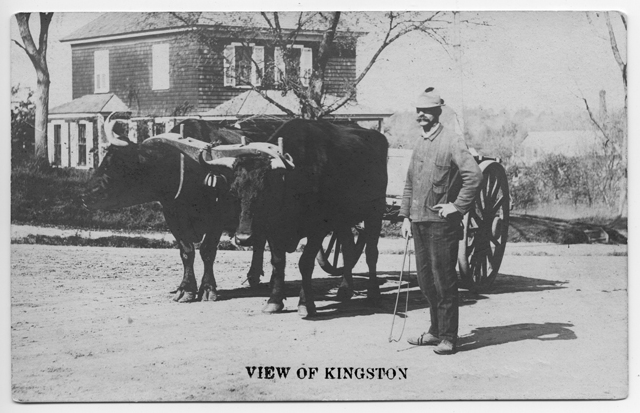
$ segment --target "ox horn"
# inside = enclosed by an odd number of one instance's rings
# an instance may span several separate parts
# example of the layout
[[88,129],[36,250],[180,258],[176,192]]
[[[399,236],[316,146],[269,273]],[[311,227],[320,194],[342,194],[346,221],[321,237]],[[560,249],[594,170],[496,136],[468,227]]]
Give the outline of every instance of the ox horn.
[[118,146],[126,146],[130,143],[125,138],[116,137],[113,132],[113,128],[118,120],[119,119],[111,120],[111,118],[115,112],[112,112],[107,118],[104,123],[104,129],[107,140],[111,145]]

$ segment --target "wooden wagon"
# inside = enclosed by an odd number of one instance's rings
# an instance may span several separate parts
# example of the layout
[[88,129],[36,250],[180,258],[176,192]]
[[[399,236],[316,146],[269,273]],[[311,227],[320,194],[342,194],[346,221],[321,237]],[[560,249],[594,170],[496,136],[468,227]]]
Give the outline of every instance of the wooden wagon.
[[[458,259],[458,267],[462,286],[475,291],[489,288],[497,276],[503,257],[507,240],[510,207],[508,182],[505,170],[499,158],[483,157],[471,148],[474,158],[478,163],[483,175],[482,185],[472,208],[463,218],[464,234],[459,246]],[[387,208],[383,219],[390,222],[401,222],[398,216],[404,183],[411,154],[411,150],[389,149],[388,168],[389,183],[387,189]],[[327,238],[316,260],[322,269],[331,275],[338,276],[342,274],[341,259],[341,247],[336,235]],[[365,246],[363,234],[367,229],[360,225],[354,228],[354,233],[357,257],[361,255]]]

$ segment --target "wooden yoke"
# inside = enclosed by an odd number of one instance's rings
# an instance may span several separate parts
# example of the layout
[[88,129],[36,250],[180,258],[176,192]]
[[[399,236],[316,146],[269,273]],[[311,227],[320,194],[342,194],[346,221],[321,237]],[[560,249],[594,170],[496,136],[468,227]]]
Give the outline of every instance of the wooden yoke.
[[186,156],[199,163],[199,161],[201,152],[206,159],[212,159],[211,154],[209,150],[207,150],[211,145],[208,143],[191,138],[183,138],[180,134],[172,133],[166,133],[154,136],[144,141],[143,145],[150,145],[158,143],[161,143],[177,149]]

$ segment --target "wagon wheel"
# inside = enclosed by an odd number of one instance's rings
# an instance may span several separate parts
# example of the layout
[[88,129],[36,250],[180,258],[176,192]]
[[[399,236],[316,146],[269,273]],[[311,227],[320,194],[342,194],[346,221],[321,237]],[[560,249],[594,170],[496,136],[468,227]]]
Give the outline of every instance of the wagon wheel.
[[[338,239],[337,235],[334,231],[324,241],[317,255],[316,259],[321,268],[331,276],[341,276],[343,273],[343,269],[344,263],[342,255],[342,245]],[[355,246],[355,256],[356,262],[360,257],[364,249],[365,241],[364,231],[365,231],[363,223],[352,228],[354,236]]]
[[493,161],[485,161],[480,164],[483,174],[482,185],[471,210],[464,216],[464,236],[460,244],[458,256],[458,261],[462,284],[473,290],[489,288],[496,278],[504,255],[507,239],[509,220],[509,191],[507,178],[503,165]]

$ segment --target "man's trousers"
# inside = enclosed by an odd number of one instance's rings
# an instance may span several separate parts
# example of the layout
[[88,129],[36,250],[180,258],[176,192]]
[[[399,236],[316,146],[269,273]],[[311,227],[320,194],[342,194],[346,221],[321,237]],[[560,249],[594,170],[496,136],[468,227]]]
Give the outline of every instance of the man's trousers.
[[459,312],[458,307],[458,286],[456,270],[458,248],[460,229],[459,222],[417,222],[411,223],[415,246],[418,282],[422,292],[429,302],[431,321],[429,333],[441,339],[446,339],[456,344],[458,333]]

